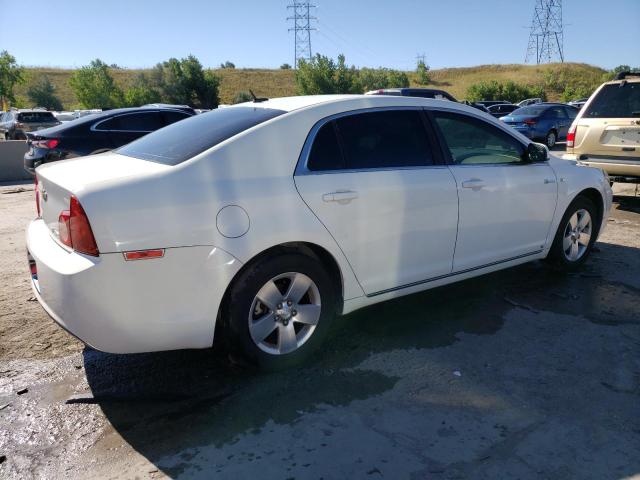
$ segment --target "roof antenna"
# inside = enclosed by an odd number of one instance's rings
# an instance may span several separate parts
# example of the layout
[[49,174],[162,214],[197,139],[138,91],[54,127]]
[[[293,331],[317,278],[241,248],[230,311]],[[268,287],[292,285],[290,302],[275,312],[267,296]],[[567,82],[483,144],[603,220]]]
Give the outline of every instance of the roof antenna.
[[250,88],[249,92],[253,99],[254,104],[255,103],[259,103],[264,102],[268,100],[268,98],[264,98],[256,97],[256,96],[252,90]]

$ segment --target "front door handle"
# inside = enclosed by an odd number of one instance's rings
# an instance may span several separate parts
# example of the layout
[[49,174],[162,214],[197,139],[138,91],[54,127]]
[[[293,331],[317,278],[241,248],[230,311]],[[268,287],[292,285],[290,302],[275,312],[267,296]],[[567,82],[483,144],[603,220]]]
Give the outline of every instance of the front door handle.
[[352,200],[358,198],[358,193],[354,191],[338,191],[334,192],[328,193],[322,195],[323,202],[337,202],[343,204],[348,203]]
[[483,179],[473,178],[462,182],[462,187],[465,188],[469,188],[474,190],[479,190],[485,186]]

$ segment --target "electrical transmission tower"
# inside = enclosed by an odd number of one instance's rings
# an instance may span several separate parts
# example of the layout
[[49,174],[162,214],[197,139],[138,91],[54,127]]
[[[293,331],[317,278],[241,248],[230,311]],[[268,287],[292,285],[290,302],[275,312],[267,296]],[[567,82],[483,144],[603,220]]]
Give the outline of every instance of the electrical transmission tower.
[[535,0],[535,9],[530,29],[530,33],[525,61],[526,64],[534,57],[537,64],[555,61],[564,62],[563,39],[562,0]]
[[292,11],[292,15],[287,17],[287,21],[293,20],[293,27],[287,30],[294,32],[295,51],[294,62],[294,67],[297,68],[300,59],[310,60],[312,56],[311,41],[311,31],[316,30],[312,26],[312,22],[318,19],[311,15],[311,9],[317,7],[309,2],[292,0],[294,1],[286,7]]

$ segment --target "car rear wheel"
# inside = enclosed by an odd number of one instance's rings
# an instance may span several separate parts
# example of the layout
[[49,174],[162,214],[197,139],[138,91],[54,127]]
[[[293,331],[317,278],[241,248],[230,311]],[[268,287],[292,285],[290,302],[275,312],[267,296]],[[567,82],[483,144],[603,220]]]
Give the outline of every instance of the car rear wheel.
[[547,133],[545,140],[546,146],[549,148],[553,148],[555,145],[557,141],[557,136],[556,131],[552,130]]
[[304,361],[321,343],[336,312],[336,297],[332,282],[319,260],[310,256],[296,252],[267,256],[248,266],[232,286],[223,310],[223,314],[231,346],[250,361],[267,370],[284,368]]
[[597,209],[591,200],[580,195],[571,204],[565,213],[561,221],[552,245],[548,258],[555,266],[565,270],[574,270],[583,264],[588,257],[596,240],[599,229],[599,217]]

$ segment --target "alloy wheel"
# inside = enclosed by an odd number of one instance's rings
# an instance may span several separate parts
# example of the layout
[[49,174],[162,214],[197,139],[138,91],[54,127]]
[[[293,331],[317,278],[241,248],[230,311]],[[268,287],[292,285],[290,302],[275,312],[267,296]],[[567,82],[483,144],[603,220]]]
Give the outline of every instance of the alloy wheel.
[[547,146],[548,148],[552,148],[555,146],[556,140],[556,136],[555,132],[552,131],[548,133],[547,138]]
[[566,259],[571,262],[579,260],[586,252],[590,242],[592,233],[592,221],[591,216],[586,209],[579,209],[571,216],[564,230],[563,241],[563,251]]
[[248,316],[249,330],[252,340],[260,349],[269,354],[278,355],[290,353],[296,350],[309,340],[317,326],[321,316],[321,300],[319,290],[313,280],[306,275],[298,272],[287,272],[274,277],[263,285],[255,296]]

